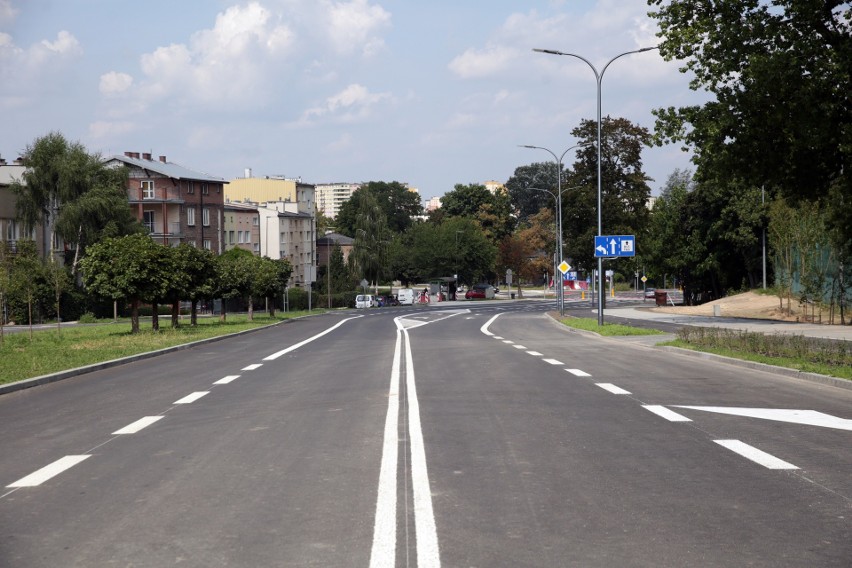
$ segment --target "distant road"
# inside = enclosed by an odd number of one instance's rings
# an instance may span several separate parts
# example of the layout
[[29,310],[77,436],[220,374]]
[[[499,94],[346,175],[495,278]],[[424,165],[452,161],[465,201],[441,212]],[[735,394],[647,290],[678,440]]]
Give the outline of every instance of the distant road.
[[447,566],[518,567],[849,566],[852,548],[852,392],[566,330],[545,316],[551,302],[470,302],[442,306],[336,312],[2,396],[0,410],[0,567],[168,566]]

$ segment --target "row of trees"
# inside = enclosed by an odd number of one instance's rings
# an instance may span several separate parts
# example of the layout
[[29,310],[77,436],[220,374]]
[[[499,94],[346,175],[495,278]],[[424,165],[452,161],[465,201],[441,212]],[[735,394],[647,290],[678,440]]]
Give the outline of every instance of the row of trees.
[[[263,298],[272,299],[269,304],[274,316],[274,306],[283,293],[292,271],[289,261],[256,256],[248,251],[236,248],[217,256],[209,251],[184,244],[174,247],[165,247],[142,235],[131,235],[105,240],[90,246],[88,253],[81,263],[86,287],[93,294],[115,300],[125,299],[130,303],[133,334],[139,332],[139,308],[142,303],[152,304],[153,330],[159,329],[158,308],[159,304],[172,304],[172,327],[178,327],[180,300],[191,302],[191,325],[196,324],[198,302],[202,300],[247,298],[248,316],[252,320],[254,301]],[[225,320],[226,312],[224,303],[221,316]]]

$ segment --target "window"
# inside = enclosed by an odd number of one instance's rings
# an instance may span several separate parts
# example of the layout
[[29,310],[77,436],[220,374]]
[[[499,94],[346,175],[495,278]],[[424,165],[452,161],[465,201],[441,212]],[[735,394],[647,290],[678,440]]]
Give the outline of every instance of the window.
[[195,218],[195,208],[193,207],[188,207],[186,211],[187,215],[187,225],[190,226],[195,226],[196,223]]
[[203,195],[208,195],[209,193],[209,187],[207,183],[202,183],[201,186],[201,191]]
[[254,251],[259,253],[260,251],[260,244],[258,243],[254,243],[253,247]]
[[253,225],[255,226],[259,226],[259,217],[255,216],[252,220],[253,220]]
[[197,246],[197,244],[195,240],[190,240],[186,243],[191,247],[196,248]]
[[143,211],[143,223],[149,232],[150,233],[154,233],[154,223],[155,225],[154,216],[154,211]]
[[143,195],[143,199],[152,199],[155,197],[154,190],[154,182],[151,180],[143,180],[139,183],[142,190]]
[[208,208],[203,208],[202,211],[202,220],[203,226],[210,226],[210,209]]
[[209,239],[204,239],[203,244],[203,248],[206,250],[211,250],[211,240]]
[[195,182],[189,181],[187,187],[187,193],[190,194],[194,194],[194,183]]
[[232,230],[230,231],[229,232],[229,244],[234,244],[235,240],[234,231]]

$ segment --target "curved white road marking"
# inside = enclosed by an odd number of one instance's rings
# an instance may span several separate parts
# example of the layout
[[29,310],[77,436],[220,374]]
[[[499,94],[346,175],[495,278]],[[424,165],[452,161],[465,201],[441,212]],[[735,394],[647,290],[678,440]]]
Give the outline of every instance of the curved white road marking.
[[313,341],[327,334],[341,326],[346,322],[364,316],[355,316],[353,317],[342,320],[333,326],[322,332],[305,340],[291,346],[268,356],[263,359],[265,361],[274,360]]

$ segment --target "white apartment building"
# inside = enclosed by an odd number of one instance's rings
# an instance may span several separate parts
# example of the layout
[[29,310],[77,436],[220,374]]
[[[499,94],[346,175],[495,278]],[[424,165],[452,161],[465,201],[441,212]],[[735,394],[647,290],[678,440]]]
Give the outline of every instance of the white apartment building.
[[288,201],[269,202],[259,205],[257,209],[260,222],[260,255],[275,259],[286,258],[294,269],[287,286],[303,287],[315,280],[317,260],[315,218],[313,213],[304,210],[305,205],[313,203],[312,195],[310,200],[292,202]]
[[323,213],[327,218],[335,218],[339,212],[341,205],[351,197],[353,193],[361,187],[361,184],[355,183],[323,183],[315,185],[316,191],[316,196],[317,210]]

